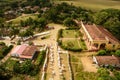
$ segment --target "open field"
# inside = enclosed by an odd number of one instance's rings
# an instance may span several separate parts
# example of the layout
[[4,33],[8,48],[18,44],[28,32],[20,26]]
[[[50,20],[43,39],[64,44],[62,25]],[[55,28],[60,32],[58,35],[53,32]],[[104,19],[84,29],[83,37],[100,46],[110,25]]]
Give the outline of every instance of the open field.
[[30,18],[34,19],[37,18],[37,14],[25,14],[23,15],[18,17],[7,22],[13,22],[15,24],[20,23],[21,20],[25,21],[26,19]]
[[95,10],[98,10],[110,8],[120,9],[120,1],[118,0],[54,0],[56,4],[57,3],[66,2],[70,4],[72,4],[76,6],[80,6],[84,8]]

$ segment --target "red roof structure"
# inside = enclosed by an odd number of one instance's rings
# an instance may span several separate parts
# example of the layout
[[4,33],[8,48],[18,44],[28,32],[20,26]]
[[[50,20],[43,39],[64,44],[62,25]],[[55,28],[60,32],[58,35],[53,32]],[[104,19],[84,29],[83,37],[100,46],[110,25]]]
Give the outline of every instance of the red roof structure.
[[110,42],[114,44],[115,43],[120,43],[120,41],[116,38],[107,30],[101,26],[99,26],[98,28],[106,37],[107,35],[107,39],[108,38]]
[[117,43],[117,44],[120,43],[120,41],[116,38],[107,30],[101,26],[96,26],[95,24],[93,25],[84,24],[84,26],[87,31],[93,40],[110,40],[108,41],[114,44]]
[[11,55],[17,57],[24,59],[32,59],[34,55],[37,50],[37,47],[35,46],[31,46],[25,44],[17,46],[12,50]]
[[96,62],[99,66],[108,65],[120,66],[120,61],[119,57],[113,56],[96,56],[94,57],[96,60]]

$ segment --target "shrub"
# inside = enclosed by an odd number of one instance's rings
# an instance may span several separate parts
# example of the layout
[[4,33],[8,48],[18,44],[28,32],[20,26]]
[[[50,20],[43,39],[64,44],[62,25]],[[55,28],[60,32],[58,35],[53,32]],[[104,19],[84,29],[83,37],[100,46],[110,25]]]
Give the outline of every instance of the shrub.
[[62,36],[63,30],[63,29],[60,29],[58,32],[58,39],[64,37]]
[[115,55],[120,57],[120,50],[118,50],[114,53]]
[[102,56],[107,54],[105,50],[100,50],[99,52],[98,50],[98,55],[101,55]]

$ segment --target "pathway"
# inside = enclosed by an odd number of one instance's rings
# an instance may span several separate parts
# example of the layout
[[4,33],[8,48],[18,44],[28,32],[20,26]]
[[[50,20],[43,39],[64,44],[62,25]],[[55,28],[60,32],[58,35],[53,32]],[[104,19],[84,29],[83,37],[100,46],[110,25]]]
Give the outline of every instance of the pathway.
[[[58,56],[57,45],[57,41],[56,43],[57,38],[58,30],[62,28],[66,28],[64,27],[63,27],[60,25],[55,24],[53,25],[55,29],[51,30],[50,31],[50,35],[51,35],[49,39],[46,39],[42,40],[39,38],[35,39],[37,40],[31,40],[36,44],[45,44],[52,45],[53,49],[53,55],[54,53],[53,59],[54,57],[54,62],[52,66],[54,70],[55,75],[53,79],[56,80],[60,80],[60,75],[59,70],[60,72],[58,64]],[[52,74],[52,72],[49,73]],[[52,26],[52,25],[51,24],[51,26]],[[48,66],[49,68],[49,65]]]

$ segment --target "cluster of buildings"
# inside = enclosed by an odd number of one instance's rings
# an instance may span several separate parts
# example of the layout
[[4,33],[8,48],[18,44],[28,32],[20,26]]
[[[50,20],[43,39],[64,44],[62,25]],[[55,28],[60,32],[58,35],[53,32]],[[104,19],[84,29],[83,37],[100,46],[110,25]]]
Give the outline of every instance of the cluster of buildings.
[[[116,50],[120,49],[120,41],[116,38],[107,30],[101,26],[98,26],[94,24],[84,24],[82,21],[81,23],[81,28],[80,30],[83,34],[83,38],[85,42],[88,49],[89,50],[98,50],[103,49]],[[111,65],[112,66],[120,68],[120,57],[118,57],[113,55],[111,56],[93,56],[93,62],[99,66],[103,67],[107,67]]]

